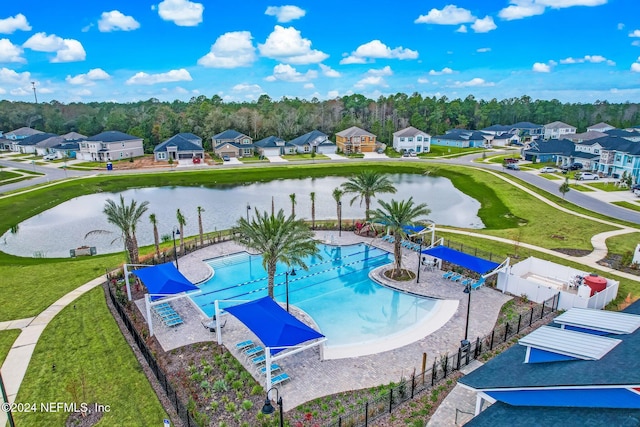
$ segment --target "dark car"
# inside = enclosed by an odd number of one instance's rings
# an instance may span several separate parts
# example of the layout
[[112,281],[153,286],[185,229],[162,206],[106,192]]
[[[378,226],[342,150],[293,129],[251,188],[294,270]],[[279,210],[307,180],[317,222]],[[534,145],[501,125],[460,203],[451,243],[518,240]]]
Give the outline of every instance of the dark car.
[[227,155],[223,155],[222,157],[223,161],[230,161],[230,157]]
[[570,170],[582,170],[583,168],[583,164],[581,163],[574,163],[568,166],[563,166],[562,169],[563,173],[565,173]]

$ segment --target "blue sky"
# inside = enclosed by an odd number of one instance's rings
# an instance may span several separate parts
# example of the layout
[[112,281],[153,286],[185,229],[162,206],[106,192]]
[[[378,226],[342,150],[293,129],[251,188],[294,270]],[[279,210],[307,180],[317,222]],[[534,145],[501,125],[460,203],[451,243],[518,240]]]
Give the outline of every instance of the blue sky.
[[358,92],[372,98],[400,92],[455,99],[472,95],[480,99],[501,99],[528,95],[535,99],[557,99],[563,102],[640,102],[640,18],[638,0],[545,0],[351,1],[241,2],[169,0],[151,2],[140,0],[130,1],[25,0],[10,2],[4,0],[0,12],[0,99],[33,102],[32,82],[35,82],[39,102],[137,101],[154,97],[163,100],[188,100],[194,96],[220,96],[227,101],[255,100],[264,92],[274,99],[289,97],[328,99]]

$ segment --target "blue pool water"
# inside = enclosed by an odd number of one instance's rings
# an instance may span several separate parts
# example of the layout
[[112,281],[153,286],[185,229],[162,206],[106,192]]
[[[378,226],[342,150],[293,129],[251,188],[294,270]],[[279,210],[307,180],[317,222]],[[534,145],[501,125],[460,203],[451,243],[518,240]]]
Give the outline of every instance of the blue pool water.
[[[289,304],[299,307],[310,315],[327,338],[327,346],[338,346],[382,339],[412,326],[428,317],[438,301],[433,299],[419,297],[387,288],[371,280],[368,275],[372,269],[392,262],[393,258],[391,254],[381,249],[362,244],[346,246],[331,246],[321,244],[319,257],[307,258],[308,271],[296,267],[296,276],[289,276]],[[209,317],[214,314],[214,301],[228,299],[253,300],[267,295],[267,274],[262,265],[262,257],[243,252],[207,261],[216,272],[212,278],[200,285],[201,292],[190,297]],[[286,266],[278,264],[274,292],[277,301],[285,303],[285,276]]]

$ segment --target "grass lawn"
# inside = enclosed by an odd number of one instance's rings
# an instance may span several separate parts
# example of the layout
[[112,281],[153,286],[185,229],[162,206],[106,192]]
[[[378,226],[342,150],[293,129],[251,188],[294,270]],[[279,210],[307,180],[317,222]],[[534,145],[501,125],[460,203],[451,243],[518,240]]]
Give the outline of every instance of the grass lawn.
[[0,171],[0,182],[14,179],[22,176],[23,175],[10,171]]
[[308,154],[300,154],[282,155],[281,157],[286,160],[291,161],[303,161],[322,160],[326,160],[330,158],[325,155],[316,153],[315,157],[313,157],[310,153]]
[[573,190],[575,190],[583,192],[591,192],[596,191],[595,189],[591,188],[587,185],[579,184],[570,184],[570,188]]
[[565,179],[564,175],[563,175],[556,173],[540,173],[539,176],[550,180],[563,180]]
[[72,166],[75,168],[81,168],[79,169],[86,168],[97,168],[106,169],[106,162],[94,162],[88,161],[86,162],[76,163]]
[[640,205],[635,204],[635,203],[624,201],[614,201],[616,202],[612,202],[612,204],[625,208],[630,209],[636,211],[640,211]]
[[503,161],[508,158],[510,159],[513,158],[520,159],[520,157],[519,153],[515,152],[510,154],[505,154],[487,157],[487,161],[491,163],[501,164],[505,162]]
[[607,246],[609,253],[623,255],[628,252],[634,252],[637,244],[640,243],[640,231],[635,233],[630,233],[622,235],[610,237],[606,241]]
[[243,163],[269,163],[269,161],[266,157],[254,156],[249,157],[245,156],[242,157],[237,159]]
[[[167,415],[156,396],[133,353],[122,335],[106,305],[104,291],[100,286],[75,301],[76,309],[71,304],[52,320],[43,333],[36,347],[25,377],[15,402],[34,402],[38,405],[47,402],[83,402],[109,405],[111,411],[104,414],[97,426],[160,426]],[[63,426],[69,414],[64,412],[53,412],[47,413],[39,412],[14,414],[17,426]],[[52,370],[53,363],[57,367]]]
[[11,347],[21,332],[21,329],[12,329],[0,331],[0,366],[2,365]]
[[429,153],[419,153],[418,156],[420,158],[425,158],[442,157],[453,158],[475,153],[480,153],[486,150],[483,148],[466,148],[454,147],[438,146],[431,144]]
[[630,191],[629,188],[623,188],[619,186],[615,186],[613,183],[609,182],[593,182],[585,185],[604,191],[609,192],[626,191]]

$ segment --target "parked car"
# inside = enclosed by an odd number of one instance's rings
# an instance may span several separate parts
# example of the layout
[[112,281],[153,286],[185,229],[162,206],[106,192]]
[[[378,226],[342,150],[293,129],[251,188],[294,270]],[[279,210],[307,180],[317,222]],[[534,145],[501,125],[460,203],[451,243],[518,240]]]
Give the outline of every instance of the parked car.
[[410,152],[407,150],[404,151],[402,156],[405,157],[410,157]]
[[410,157],[416,157],[417,155],[417,153],[412,149],[410,149],[409,152]]
[[520,170],[520,168],[518,164],[516,163],[507,163],[506,165],[506,169],[515,170]]
[[590,172],[581,172],[578,174],[576,174],[576,179],[581,180],[597,180],[599,179],[598,175],[595,174]]
[[50,153],[43,156],[43,160],[55,160],[57,157],[58,156],[54,153]]
[[223,155],[222,158],[223,161],[230,161],[230,157],[227,155]]
[[547,166],[540,169],[540,173],[554,173],[558,171],[556,168]]

